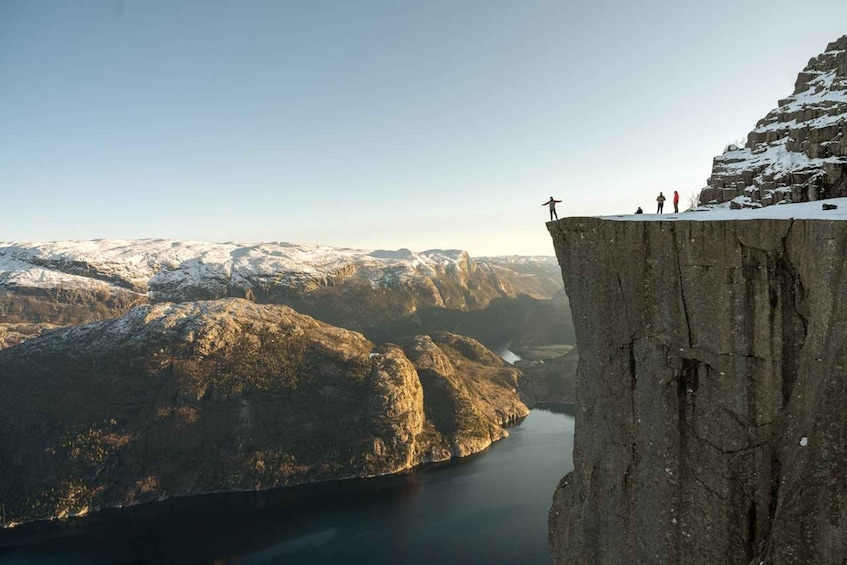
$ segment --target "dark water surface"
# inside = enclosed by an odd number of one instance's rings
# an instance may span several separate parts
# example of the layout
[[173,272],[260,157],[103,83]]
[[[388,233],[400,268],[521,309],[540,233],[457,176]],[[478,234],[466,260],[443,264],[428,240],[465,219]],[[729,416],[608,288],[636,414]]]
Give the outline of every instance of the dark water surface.
[[264,492],[213,494],[100,512],[87,517],[57,522],[28,524],[0,533],[0,564],[200,563],[231,564],[428,564],[446,565],[551,564],[547,546],[547,515],[556,483],[572,466],[573,418],[565,408],[534,409],[520,425],[509,429],[511,435],[480,454],[452,462],[430,466],[402,475],[327,483]]

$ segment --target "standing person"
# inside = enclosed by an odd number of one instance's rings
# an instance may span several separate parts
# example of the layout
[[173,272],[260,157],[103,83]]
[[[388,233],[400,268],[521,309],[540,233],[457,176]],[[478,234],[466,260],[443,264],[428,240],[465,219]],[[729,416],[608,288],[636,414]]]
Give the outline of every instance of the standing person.
[[657,214],[662,214],[663,208],[663,204],[666,199],[661,191],[660,192],[660,193],[656,200],[658,204],[657,210]]
[[674,213],[678,213],[679,193],[675,189],[673,197]]
[[556,200],[550,195],[550,199],[546,202],[541,205],[543,206],[548,205],[550,209],[549,208],[550,216],[550,221],[553,221],[555,215],[555,219],[558,220],[558,217],[555,208],[555,204],[561,202],[560,200]]

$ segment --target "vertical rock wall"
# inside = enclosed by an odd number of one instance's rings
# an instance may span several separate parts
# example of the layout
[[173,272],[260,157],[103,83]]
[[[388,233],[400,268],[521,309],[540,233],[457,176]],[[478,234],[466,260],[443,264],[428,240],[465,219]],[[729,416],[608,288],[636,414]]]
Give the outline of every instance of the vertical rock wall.
[[574,471],[561,480],[550,515],[550,541],[555,563],[683,563],[772,564],[843,563],[847,557],[847,279],[847,221],[781,220],[641,222],[571,218],[548,224],[571,303],[579,351]]

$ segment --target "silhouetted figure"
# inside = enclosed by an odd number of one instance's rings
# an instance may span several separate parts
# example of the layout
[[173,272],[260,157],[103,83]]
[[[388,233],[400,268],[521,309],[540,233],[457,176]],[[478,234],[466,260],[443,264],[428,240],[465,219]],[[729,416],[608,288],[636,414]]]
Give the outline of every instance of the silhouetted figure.
[[550,217],[550,221],[553,221],[554,217],[558,221],[558,217],[555,208],[555,204],[561,202],[560,200],[556,200],[550,195],[550,199],[546,202],[541,205],[544,206],[549,206]]
[[674,212],[678,214],[679,194],[675,189],[673,197]]
[[663,208],[663,204],[666,199],[661,191],[660,193],[656,200],[658,204],[657,209],[657,214],[662,214]]
[[639,206],[636,211],[635,214],[643,214],[643,211],[641,207]]

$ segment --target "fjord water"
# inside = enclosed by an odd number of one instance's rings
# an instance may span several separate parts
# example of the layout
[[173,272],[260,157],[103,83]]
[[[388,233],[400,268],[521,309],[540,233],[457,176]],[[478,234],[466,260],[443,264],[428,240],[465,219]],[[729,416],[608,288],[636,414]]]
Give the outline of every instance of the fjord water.
[[446,463],[424,467],[412,473],[364,480],[341,481],[263,492],[217,494],[176,499],[122,509],[106,510],[87,517],[57,522],[35,523],[0,532],[0,564],[164,563],[407,564],[551,564],[547,546],[547,515],[556,483],[572,466],[573,419],[568,406],[532,410],[524,421],[510,430],[510,436],[480,454]]
[[[227,564],[342,564],[539,565],[551,563],[547,545],[547,515],[557,481],[572,468],[573,418],[571,406],[551,406],[533,409],[524,421],[510,429],[510,435],[479,454],[445,463],[425,466],[406,474],[359,480],[337,481],[271,491],[204,495],[99,512],[83,518],[28,524],[0,533],[0,564],[202,563]],[[496,351],[509,362],[518,358],[504,346]]]

